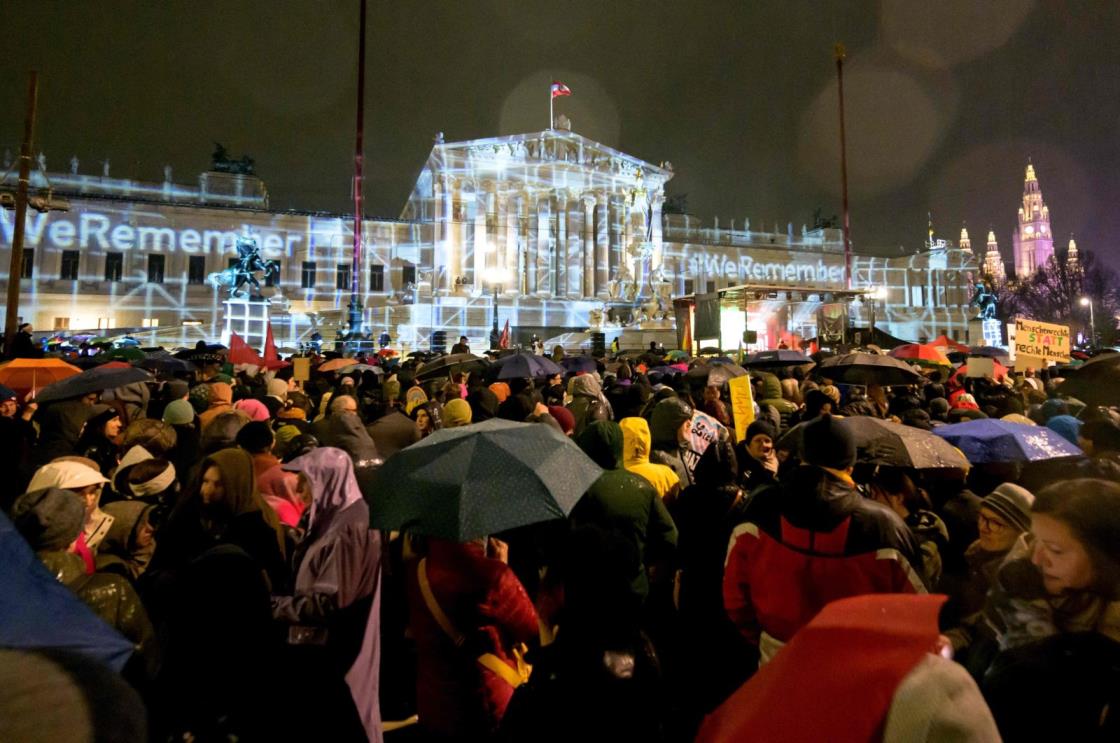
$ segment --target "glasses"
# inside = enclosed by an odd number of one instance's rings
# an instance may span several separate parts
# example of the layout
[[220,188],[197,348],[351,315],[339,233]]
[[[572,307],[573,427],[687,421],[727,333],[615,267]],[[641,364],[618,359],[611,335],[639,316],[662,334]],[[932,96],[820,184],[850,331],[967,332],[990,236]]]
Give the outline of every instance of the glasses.
[[987,516],[982,513],[978,515],[978,526],[982,529],[986,528],[992,531],[1001,531],[1010,528],[1010,525],[995,518]]

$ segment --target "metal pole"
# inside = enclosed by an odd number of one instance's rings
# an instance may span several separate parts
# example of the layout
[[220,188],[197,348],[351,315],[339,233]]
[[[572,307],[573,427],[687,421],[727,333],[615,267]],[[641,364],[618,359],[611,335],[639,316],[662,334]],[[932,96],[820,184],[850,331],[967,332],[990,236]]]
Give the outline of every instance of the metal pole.
[[351,284],[351,295],[348,311],[348,338],[352,343],[361,337],[362,312],[361,301],[359,297],[360,275],[363,246],[362,222],[363,216],[363,161],[364,157],[363,142],[364,118],[364,73],[367,0],[359,0],[360,9],[356,125],[354,168],[354,235]]
[[38,84],[38,72],[33,70],[29,74],[27,108],[26,112],[24,137],[21,148],[18,182],[15,207],[15,219],[10,258],[10,271],[8,279],[4,347],[4,355],[9,357],[17,330],[24,239],[33,141],[36,119]]
[[1095,321],[1093,300],[1089,298],[1090,323],[1091,331],[1091,346],[1096,346],[1096,340]]
[[846,289],[851,290],[852,286],[851,263],[852,263],[847,169],[846,160],[846,140],[843,79],[843,64],[846,57],[846,49],[842,43],[837,43],[835,47],[835,54],[838,78],[841,170],[842,188],[843,234],[844,248]]

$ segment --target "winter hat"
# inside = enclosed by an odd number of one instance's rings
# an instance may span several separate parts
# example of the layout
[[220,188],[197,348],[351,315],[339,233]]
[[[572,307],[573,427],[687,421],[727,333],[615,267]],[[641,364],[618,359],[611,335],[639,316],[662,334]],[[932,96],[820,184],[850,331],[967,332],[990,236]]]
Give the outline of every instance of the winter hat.
[[265,421],[251,421],[243,426],[237,433],[235,438],[237,445],[251,453],[255,453],[270,450],[274,442],[274,437],[271,429]]
[[174,485],[177,475],[174,465],[168,461],[152,459],[147,461],[151,464],[146,464],[132,468],[129,473],[128,490],[138,498],[150,498],[165,492]]
[[182,399],[187,397],[191,391],[189,385],[186,381],[176,379],[167,382],[164,387],[165,397],[169,399]]
[[270,415],[266,406],[258,400],[252,399],[244,399],[239,401],[234,405],[234,409],[246,413],[253,422],[262,422],[270,420]]
[[274,437],[276,445],[280,450],[284,450],[290,442],[300,435],[302,431],[297,427],[291,424],[280,426],[275,432]]
[[807,391],[804,396],[805,414],[806,418],[810,419],[818,416],[823,407],[827,404],[835,407],[836,403],[832,398],[820,389],[816,388]]
[[1045,421],[1057,416],[1065,416],[1069,414],[1069,409],[1067,404],[1062,400],[1055,398],[1049,398],[1040,406],[1040,413]]
[[575,427],[575,421],[574,416],[570,410],[561,406],[548,406],[549,413],[557,422],[565,435],[571,435]]
[[212,391],[210,384],[200,384],[190,389],[189,401],[196,411],[200,413],[208,409]]
[[1075,446],[1077,446],[1079,432],[1082,422],[1070,415],[1056,415],[1046,420],[1046,427],[1058,434]]
[[278,379],[269,380],[267,387],[267,394],[270,396],[275,397],[283,401],[287,399],[288,389],[288,384],[286,381]]
[[13,504],[11,514],[15,527],[34,550],[51,551],[65,549],[81,533],[85,518],[85,504],[73,491],[54,487],[49,487],[29,491],[18,497]]
[[306,413],[304,409],[293,404],[289,400],[285,402],[284,407],[277,411],[276,418],[279,420],[295,420],[306,421]]
[[4,385],[0,385],[0,402],[14,400],[18,400],[18,394],[13,390]]
[[501,403],[496,395],[491,389],[479,387],[471,392],[468,401],[472,411],[472,420],[476,422],[480,422],[494,418]]
[[834,406],[839,405],[841,397],[839,389],[833,385],[823,385],[819,390],[829,397],[832,401]]
[[125,451],[135,445],[142,445],[155,456],[165,456],[174,450],[177,443],[177,433],[171,425],[160,420],[149,418],[143,418],[133,421],[125,428],[121,448]]
[[1037,425],[1034,421],[1024,415],[1016,413],[1011,413],[1001,417],[1001,420],[1014,423],[1033,426]]
[[825,415],[811,421],[803,428],[801,458],[804,463],[834,469],[843,470],[853,466],[856,460],[856,448],[855,439],[847,429],[845,422],[830,415]]
[[98,470],[80,462],[63,460],[51,462],[39,468],[34,474],[27,488],[28,492],[48,488],[80,489],[92,485],[105,483],[109,481]]
[[180,399],[175,399],[166,406],[163,413],[162,421],[170,425],[184,425],[192,423],[196,414],[194,409],[190,403],[186,400]]
[[471,406],[464,400],[460,398],[456,398],[447,402],[443,408],[443,428],[453,428],[468,425],[472,422],[472,413]]
[[1034,500],[1034,494],[1022,487],[1012,483],[1003,483],[993,490],[981,503],[981,508],[987,508],[1003,518],[1010,524],[1022,532],[1029,531],[1031,526],[1031,510]]
[[773,424],[766,420],[759,419],[754,421],[748,426],[744,440],[748,447],[756,436],[761,435],[767,435],[773,442],[777,440],[777,432]]
[[489,385],[488,389],[495,394],[498,400],[499,404],[505,401],[510,396],[511,392],[510,386],[505,382],[495,382]]

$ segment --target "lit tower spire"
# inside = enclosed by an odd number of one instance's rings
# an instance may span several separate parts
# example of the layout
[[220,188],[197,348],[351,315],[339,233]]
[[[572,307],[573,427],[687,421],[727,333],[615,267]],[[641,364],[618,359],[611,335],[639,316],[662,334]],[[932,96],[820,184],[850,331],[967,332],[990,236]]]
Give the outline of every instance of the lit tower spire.
[[1054,254],[1053,237],[1051,232],[1049,211],[1043,200],[1038,180],[1032,163],[1028,162],[1026,169],[1022,206],[1018,209],[1018,222],[1017,229],[1013,236],[1013,249],[1015,272],[1020,277],[1029,277],[1039,268],[1043,268]]
[[971,254],[972,252],[969,235],[966,226],[962,225],[960,236],[959,245],[961,251]]
[[984,262],[984,273],[992,277],[998,281],[1002,281],[1005,277],[1005,272],[997,241],[993,229],[988,232],[986,251]]
[[1079,258],[1078,249],[1072,233],[1068,243],[1067,264],[1070,269],[1073,270],[1079,266]]

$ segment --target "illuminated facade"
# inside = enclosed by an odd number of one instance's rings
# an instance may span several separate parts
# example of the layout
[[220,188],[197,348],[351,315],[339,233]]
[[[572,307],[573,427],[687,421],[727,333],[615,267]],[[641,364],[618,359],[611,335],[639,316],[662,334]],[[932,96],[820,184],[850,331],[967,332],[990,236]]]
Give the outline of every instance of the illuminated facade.
[[1037,178],[1032,164],[1027,163],[1022,206],[1018,209],[1018,222],[1017,229],[1013,236],[1014,265],[1016,276],[1023,278],[1029,277],[1039,268],[1043,268],[1054,253],[1053,236],[1051,230],[1049,210],[1043,199]]
[[[671,164],[654,165],[564,130],[447,143],[438,137],[398,220],[372,219],[364,222],[365,248],[360,280],[368,329],[375,335],[386,329],[404,349],[427,347],[433,329],[470,336],[475,347],[484,346],[493,324],[509,322],[517,338],[599,328],[613,337],[627,330],[672,329],[671,297],[745,285],[765,286],[787,295],[786,327],[808,332],[807,320],[829,291],[845,287],[842,235],[838,229],[753,228],[749,219],[705,225],[686,215],[663,215],[664,185],[674,176]],[[151,342],[178,344],[221,335],[224,296],[206,282],[207,274],[227,268],[236,256],[235,239],[246,232],[256,236],[264,258],[280,261],[280,278],[264,291],[272,298],[272,322],[279,345],[294,346],[318,329],[328,341],[343,323],[350,287],[352,235],[348,216],[269,211],[267,189],[255,176],[203,173],[197,188],[174,185],[167,170],[162,184],[50,172],[51,187],[71,201],[70,212],[28,213],[21,314],[41,331],[148,327]],[[942,244],[914,255],[895,258],[854,257],[854,286],[883,288],[888,299],[877,309],[877,325],[900,337],[966,336],[970,275],[979,268],[971,252]],[[13,229],[13,212],[0,210],[0,260],[6,260]],[[41,172],[34,173],[32,189],[46,186]]]
[[994,230],[990,230],[988,234],[984,263],[984,274],[992,277],[998,282],[1002,282],[1005,278],[1005,270],[1004,265]]

